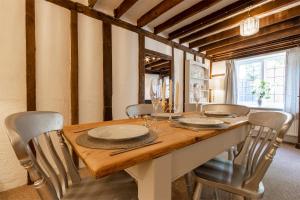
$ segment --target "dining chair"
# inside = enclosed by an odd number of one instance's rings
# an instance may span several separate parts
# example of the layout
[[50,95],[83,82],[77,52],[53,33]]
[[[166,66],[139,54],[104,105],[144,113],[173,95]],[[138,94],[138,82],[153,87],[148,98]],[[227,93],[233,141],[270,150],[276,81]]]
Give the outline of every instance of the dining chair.
[[140,117],[144,115],[151,115],[152,112],[153,114],[153,108],[152,104],[133,104],[135,105],[130,105],[126,107],[126,113],[129,118],[136,118]]
[[[8,132],[8,136],[17,157],[23,167],[27,170],[29,177],[42,200],[61,200],[59,199],[70,200],[81,199],[85,200],[89,199],[93,200],[102,199],[137,199],[137,191],[135,182],[129,175],[122,172],[96,180],[91,177],[81,178],[78,171],[73,162],[68,148],[62,135],[63,129],[63,118],[61,114],[54,112],[45,112],[34,111],[32,112],[23,112],[14,114],[7,117],[5,121]],[[53,136],[58,137],[61,152],[56,149],[54,145]],[[35,153],[32,152],[29,146],[31,140],[34,146]],[[63,154],[64,162],[60,157],[59,152]],[[49,136],[53,132],[57,134]],[[43,139],[44,143],[39,142]]]
[[196,185],[193,197],[194,200],[198,200],[200,198],[203,185],[218,189],[237,195],[246,199],[262,199],[264,192],[264,188],[262,180],[274,157],[277,149],[282,142],[285,134],[291,125],[294,117],[291,114],[283,112],[258,112],[249,115],[249,131],[242,149],[238,156],[234,160],[233,162],[227,160],[217,159],[210,160],[205,164],[195,169],[194,173],[196,176]]
[[[237,117],[242,116],[246,116],[249,114],[250,110],[250,108],[246,106],[234,104],[207,104],[202,107],[203,112],[208,111],[221,111],[231,113],[237,116]],[[227,152],[228,154],[228,160],[233,160],[234,158],[237,154],[240,149],[241,144],[239,144],[239,145],[231,147]]]

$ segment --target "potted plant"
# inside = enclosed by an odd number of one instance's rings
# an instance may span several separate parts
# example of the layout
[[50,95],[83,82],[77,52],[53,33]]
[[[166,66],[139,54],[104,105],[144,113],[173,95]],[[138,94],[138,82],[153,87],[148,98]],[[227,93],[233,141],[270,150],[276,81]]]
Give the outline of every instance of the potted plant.
[[252,92],[252,94],[257,96],[258,100],[256,101],[258,101],[258,105],[261,106],[262,104],[262,100],[265,99],[269,99],[270,97],[270,88],[269,83],[263,80],[260,81],[255,83],[254,88]]

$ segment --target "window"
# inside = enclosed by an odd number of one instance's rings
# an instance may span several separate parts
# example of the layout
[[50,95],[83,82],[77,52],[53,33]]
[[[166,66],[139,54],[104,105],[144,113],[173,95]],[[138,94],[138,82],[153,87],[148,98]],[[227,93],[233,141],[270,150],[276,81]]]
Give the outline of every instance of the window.
[[262,107],[283,108],[284,106],[285,84],[285,65],[286,53],[284,52],[268,55],[247,59],[242,59],[235,62],[237,70],[237,81],[238,97],[237,101],[239,105],[240,104],[250,106],[258,106],[258,96],[254,93],[255,89],[259,88],[263,84],[265,84],[268,91],[266,97],[262,101]]

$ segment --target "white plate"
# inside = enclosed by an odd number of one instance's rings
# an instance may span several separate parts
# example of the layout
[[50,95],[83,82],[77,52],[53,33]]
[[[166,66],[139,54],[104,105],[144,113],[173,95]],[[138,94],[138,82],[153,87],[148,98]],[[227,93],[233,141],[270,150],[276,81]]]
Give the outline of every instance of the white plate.
[[181,124],[182,123],[190,125],[209,126],[216,126],[224,124],[224,122],[220,120],[207,118],[181,118],[178,120]]
[[232,113],[223,111],[205,111],[204,114],[208,115],[212,115],[211,116],[213,115],[216,116],[228,116],[232,115]]
[[149,129],[144,126],[136,125],[111,125],[113,126],[109,126],[99,127],[88,131],[88,135],[91,137],[99,139],[112,140],[116,140],[114,141],[121,140],[125,140],[132,139],[147,135],[149,133]]
[[[170,113],[155,113],[157,114],[154,113],[150,115],[154,117],[165,118],[169,118],[170,114]],[[176,117],[174,118],[178,117],[177,118],[182,116],[182,114],[180,113],[172,113],[171,112],[171,117]]]

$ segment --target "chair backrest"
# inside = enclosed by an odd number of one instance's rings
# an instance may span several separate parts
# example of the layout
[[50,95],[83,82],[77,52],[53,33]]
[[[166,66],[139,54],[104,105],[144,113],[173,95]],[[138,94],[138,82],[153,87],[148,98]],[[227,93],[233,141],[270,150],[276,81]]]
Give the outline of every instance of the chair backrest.
[[249,123],[250,123],[248,136],[247,136],[243,147],[238,156],[234,159],[234,163],[245,166],[245,172],[244,183],[243,187],[248,189],[257,191],[259,189],[259,185],[272,161],[277,149],[282,142],[284,136],[293,122],[293,117],[291,114],[283,112],[257,112],[249,115]]
[[234,114],[238,116],[245,116],[250,112],[250,108],[246,106],[233,104],[205,104],[207,105],[203,105],[202,109],[204,110],[202,111],[220,111],[229,112]]
[[149,114],[153,113],[153,108],[152,104],[133,104],[135,105],[130,105],[126,107],[126,113],[129,118],[136,118],[140,117],[144,115],[151,115]]
[[[42,199],[51,200],[61,199],[68,186],[68,173],[73,184],[80,183],[80,177],[71,157],[67,146],[62,135],[63,123],[63,118],[61,114],[54,112],[43,112],[35,111],[33,112],[26,112],[18,113],[8,116],[5,121],[7,129],[9,130],[8,135],[16,155],[20,162],[28,172],[30,179],[34,182],[34,186]],[[53,131],[57,133],[60,145],[66,165],[65,167],[54,146],[50,133]],[[47,150],[49,151],[54,163],[50,163],[46,155]],[[46,143],[46,147],[42,147],[39,142],[42,136]],[[33,143],[36,155],[33,154],[29,146],[29,142]]]

